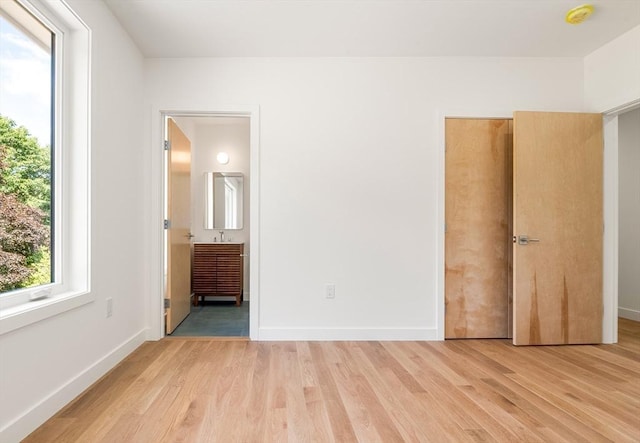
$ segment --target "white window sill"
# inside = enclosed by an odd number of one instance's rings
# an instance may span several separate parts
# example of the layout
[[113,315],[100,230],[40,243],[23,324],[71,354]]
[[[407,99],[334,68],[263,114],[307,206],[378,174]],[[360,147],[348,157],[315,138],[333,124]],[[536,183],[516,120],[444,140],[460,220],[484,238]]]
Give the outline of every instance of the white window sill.
[[14,306],[0,309],[0,336],[15,330],[60,314],[92,302],[95,300],[95,296],[89,292],[68,292],[46,298],[42,300],[32,301]]

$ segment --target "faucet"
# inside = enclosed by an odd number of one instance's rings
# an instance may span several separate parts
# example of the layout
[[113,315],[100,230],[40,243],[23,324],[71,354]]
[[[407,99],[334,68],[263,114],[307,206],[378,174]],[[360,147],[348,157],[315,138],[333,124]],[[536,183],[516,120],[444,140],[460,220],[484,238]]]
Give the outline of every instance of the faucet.
[[219,231],[220,235],[220,238],[221,242],[224,242],[224,231]]

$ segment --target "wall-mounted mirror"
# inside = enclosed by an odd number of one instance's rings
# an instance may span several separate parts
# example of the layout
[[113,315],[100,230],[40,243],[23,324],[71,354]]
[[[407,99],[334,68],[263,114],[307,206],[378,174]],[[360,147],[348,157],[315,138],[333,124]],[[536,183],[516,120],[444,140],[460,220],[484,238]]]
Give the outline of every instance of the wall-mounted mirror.
[[243,177],[242,173],[229,173],[207,172],[205,176],[205,229],[243,229]]

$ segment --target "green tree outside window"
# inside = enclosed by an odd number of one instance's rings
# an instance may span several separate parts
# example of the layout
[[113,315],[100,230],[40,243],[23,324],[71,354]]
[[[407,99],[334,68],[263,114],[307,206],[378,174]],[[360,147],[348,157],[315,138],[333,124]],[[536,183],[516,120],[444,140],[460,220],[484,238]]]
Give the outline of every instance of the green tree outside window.
[[51,174],[51,152],[49,146],[41,147],[36,138],[31,136],[26,128],[17,126],[11,119],[0,115],[0,292],[26,287],[41,285],[51,282]]

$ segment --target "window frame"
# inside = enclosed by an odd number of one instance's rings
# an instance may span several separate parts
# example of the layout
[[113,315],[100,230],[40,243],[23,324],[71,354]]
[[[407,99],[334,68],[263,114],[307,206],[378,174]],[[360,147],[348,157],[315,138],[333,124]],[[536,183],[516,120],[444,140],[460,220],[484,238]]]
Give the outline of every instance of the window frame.
[[90,114],[91,30],[69,7],[63,0],[15,0],[54,33],[53,107],[54,113],[52,171],[52,237],[54,241],[51,253],[54,266],[53,283],[20,289],[0,295],[0,335],[92,302],[95,298],[90,291]]

